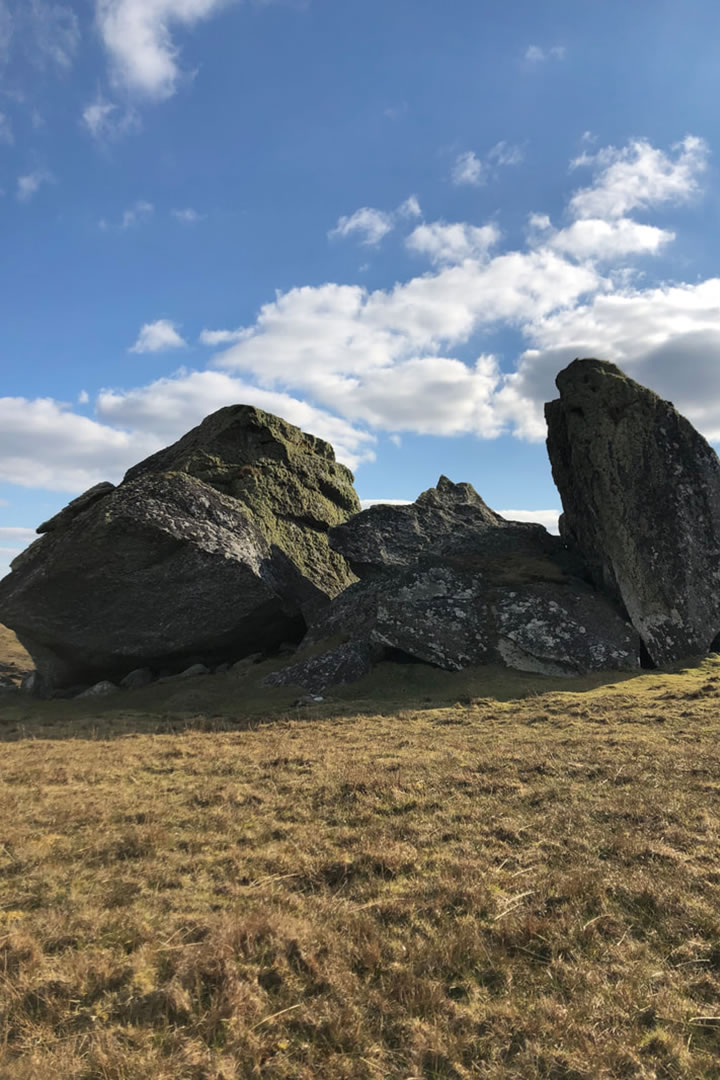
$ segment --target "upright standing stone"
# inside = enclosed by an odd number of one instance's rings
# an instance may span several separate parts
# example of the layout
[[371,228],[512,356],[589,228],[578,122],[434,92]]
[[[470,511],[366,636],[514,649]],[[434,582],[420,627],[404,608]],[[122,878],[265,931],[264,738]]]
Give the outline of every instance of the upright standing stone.
[[560,534],[584,556],[595,584],[622,604],[655,664],[664,664],[707,651],[720,631],[720,461],[711,446],[673,406],[631,379],[612,364],[594,359],[577,359],[556,377],[560,398],[545,405],[548,428],[547,446],[553,473],[564,506]]

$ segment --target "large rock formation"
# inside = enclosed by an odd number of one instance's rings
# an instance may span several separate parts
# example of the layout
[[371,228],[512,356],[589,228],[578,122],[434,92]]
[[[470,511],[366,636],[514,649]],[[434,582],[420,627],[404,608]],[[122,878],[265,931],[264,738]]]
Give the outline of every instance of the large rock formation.
[[720,631],[720,460],[706,441],[672,405],[627,377],[614,365],[594,359],[576,360],[556,377],[560,398],[546,405],[549,456],[564,508],[561,529],[564,540],[581,553],[597,586],[620,603],[640,635],[651,659],[658,665],[708,651]]
[[0,584],[0,621],[12,628],[33,659],[44,686],[60,687],[118,677],[140,667],[178,671],[193,662],[232,659],[302,637],[307,619],[355,579],[343,558],[328,546],[328,530],[360,508],[349,471],[335,461],[332,447],[275,417],[248,406],[232,406],[215,413],[177,443],[130,470],[120,486],[98,485],[42,526],[44,535],[12,563],[12,572]]
[[350,681],[380,659],[404,657],[430,663],[447,670],[458,670],[473,664],[500,663],[519,670],[555,675],[573,675],[600,669],[631,669],[639,667],[639,639],[612,604],[582,579],[582,565],[540,525],[507,521],[489,509],[469,484],[453,484],[442,476],[437,487],[422,494],[412,506],[374,506],[331,531],[330,542],[364,579],[349,588],[313,620],[301,650],[309,654],[269,679],[271,683],[293,683],[315,692],[334,682]]

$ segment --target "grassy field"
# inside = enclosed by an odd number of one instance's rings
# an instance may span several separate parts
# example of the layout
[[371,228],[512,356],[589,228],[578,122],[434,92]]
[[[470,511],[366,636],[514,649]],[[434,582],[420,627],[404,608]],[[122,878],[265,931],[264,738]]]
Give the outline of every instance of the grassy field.
[[605,1080],[720,1079],[720,658],[683,671],[566,682],[481,669],[451,677],[424,667],[383,665],[372,678],[315,707],[295,708],[292,691],[257,692],[264,664],[242,679],[224,676],[163,685],[104,701],[0,704],[0,1077],[4,1080],[367,1080]]

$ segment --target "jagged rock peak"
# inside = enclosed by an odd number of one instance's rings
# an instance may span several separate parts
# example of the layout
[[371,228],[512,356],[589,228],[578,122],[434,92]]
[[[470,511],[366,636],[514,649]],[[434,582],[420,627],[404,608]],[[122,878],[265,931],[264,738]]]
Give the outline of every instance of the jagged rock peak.
[[414,503],[404,505],[376,504],[330,531],[330,546],[345,557],[356,574],[360,576],[416,565],[421,562],[469,556],[471,552],[506,557],[527,550],[529,544],[537,554],[537,545],[550,544],[553,540],[541,525],[507,521],[489,508],[469,483],[455,484],[442,475],[436,487],[423,492]]
[[581,553],[597,586],[621,604],[640,635],[652,660],[661,665],[706,652],[720,631],[720,461],[711,446],[673,406],[611,364],[594,358],[576,359],[555,379],[561,397],[544,406],[548,427],[547,445],[554,477],[563,502],[562,536]]

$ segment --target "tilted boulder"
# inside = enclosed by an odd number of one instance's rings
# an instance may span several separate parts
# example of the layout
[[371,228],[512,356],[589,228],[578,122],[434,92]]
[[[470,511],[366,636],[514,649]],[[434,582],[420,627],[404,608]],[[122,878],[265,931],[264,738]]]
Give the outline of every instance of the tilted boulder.
[[560,527],[564,540],[580,552],[596,585],[621,605],[641,637],[651,659],[659,666],[708,651],[720,631],[720,460],[708,443],[674,407],[609,363],[593,359],[576,360],[556,377],[560,398],[545,405],[548,428],[547,448],[564,509]]
[[330,446],[275,417],[248,406],[230,406],[212,415],[175,445],[132,468],[117,488],[92,489],[45,526],[45,533],[13,562],[11,574],[0,582],[0,620],[13,630],[31,655],[44,684],[55,688],[121,678],[137,668],[178,672],[197,662],[218,663],[300,638],[310,617],[355,578],[342,557],[328,547],[328,530],[359,507],[349,470],[336,462]]
[[455,485],[442,476],[436,488],[424,493],[412,506],[374,506],[331,531],[331,543],[345,554],[355,571],[364,575],[312,621],[300,650],[309,654],[269,677],[269,683],[293,683],[315,692],[334,682],[351,681],[378,660],[403,656],[452,670],[483,663],[499,663],[515,669],[554,675],[574,675],[600,669],[633,669],[639,667],[639,638],[611,603],[581,578],[582,566],[540,525],[507,521],[489,510],[469,484]]

